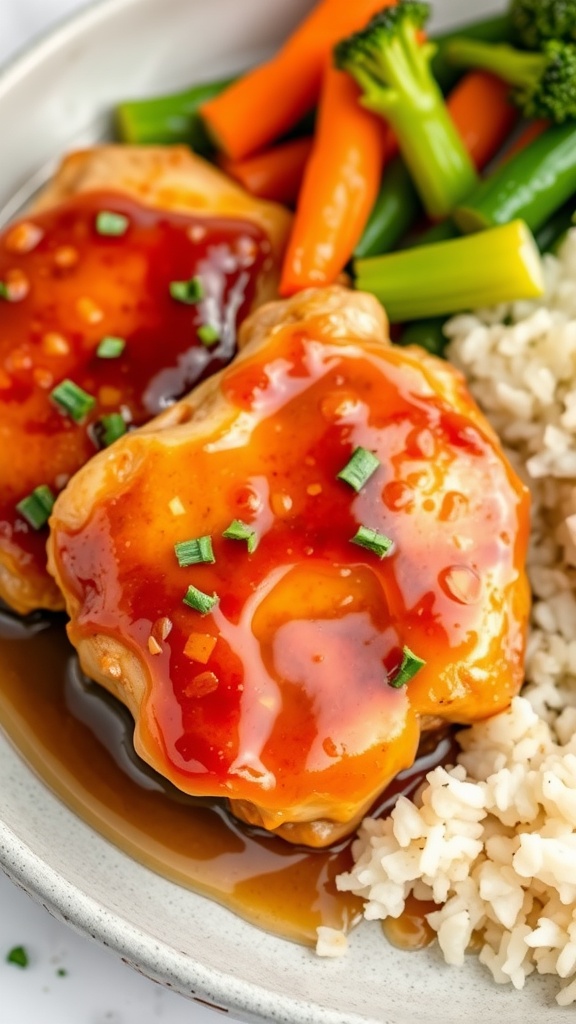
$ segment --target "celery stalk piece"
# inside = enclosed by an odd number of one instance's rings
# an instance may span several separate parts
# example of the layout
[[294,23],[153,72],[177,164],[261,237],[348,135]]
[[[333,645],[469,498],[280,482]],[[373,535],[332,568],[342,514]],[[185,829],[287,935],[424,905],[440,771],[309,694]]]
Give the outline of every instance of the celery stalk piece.
[[541,296],[545,290],[541,258],[533,237],[523,221],[515,221],[506,225],[465,237],[363,260],[357,260],[354,265],[357,289],[373,293],[383,304],[391,322],[401,322],[452,313],[476,307]]

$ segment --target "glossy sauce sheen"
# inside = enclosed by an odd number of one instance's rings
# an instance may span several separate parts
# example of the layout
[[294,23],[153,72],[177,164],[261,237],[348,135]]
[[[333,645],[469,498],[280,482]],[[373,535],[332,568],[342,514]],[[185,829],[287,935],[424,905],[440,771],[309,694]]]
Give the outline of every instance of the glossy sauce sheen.
[[[80,673],[74,653],[66,640],[63,621],[38,619],[28,626],[0,612],[0,725],[35,771],[76,813],[131,856],[176,882],[210,896],[261,927],[297,941],[314,944],[317,926],[347,927],[360,917],[360,901],[348,893],[337,893],[333,877],[351,866],[350,840],[334,849],[320,852],[296,848],[260,830],[240,825],[218,801],[193,799],[177,791],[136,757],[132,744],[132,721],[123,707]],[[454,747],[444,739],[426,752],[412,770],[395,781],[381,806],[388,810],[399,792],[410,795],[435,763],[453,758]]]
[[[119,467],[128,456],[137,467],[106,487],[81,530],[55,526],[54,549],[59,571],[75,608],[71,631],[75,643],[100,634],[137,651],[150,685],[139,711],[137,742],[146,759],[184,791],[254,802],[268,827],[325,816],[344,822],[415,757],[422,715],[467,722],[504,708],[520,685],[528,594],[522,568],[528,532],[528,498],[492,438],[462,411],[471,403],[462,390],[459,409],[414,356],[383,345],[337,345],[293,327],[275,333],[267,348],[224,371],[220,386],[232,409],[232,423],[187,444],[185,423],[174,429],[169,445],[143,437],[116,448]],[[358,445],[377,453],[381,464],[358,494],[336,477]],[[173,543],[206,534],[212,537],[216,563],[179,568]],[[382,532],[394,541],[393,554],[383,560],[350,542],[360,524]],[[407,687],[390,687],[404,644],[427,662]],[[260,538],[255,552],[221,535],[234,517],[251,524]],[[190,584],[220,601],[205,617],[182,602]],[[216,640],[203,664],[186,655],[186,644],[195,632]],[[163,616],[173,624],[168,636],[158,640]],[[176,496],[185,513],[173,517],[169,504]],[[157,637],[158,653],[148,652],[148,637]]]
[[[270,244],[262,229],[247,221],[200,217],[157,211],[118,194],[84,194],[7,229],[0,238],[0,281],[8,288],[8,297],[0,301],[0,545],[28,572],[44,573],[47,529],[36,531],[17,513],[15,505],[39,484],[48,484],[57,494],[73,473],[99,449],[99,439],[94,424],[102,415],[121,412],[128,424],[141,425],[231,359],[235,350],[237,325],[250,309],[258,277],[269,260]],[[51,389],[67,377],[97,399],[96,406],[80,425],[63,413],[50,398]],[[194,306],[177,301],[170,296],[169,284],[197,275],[203,280],[204,298]],[[129,229],[120,236],[101,235],[96,231],[96,217],[103,210],[126,215]],[[106,336],[121,337],[127,344],[119,358],[106,359],[96,356],[97,345]],[[217,327],[221,340],[209,348],[198,339],[197,328],[207,322]]]

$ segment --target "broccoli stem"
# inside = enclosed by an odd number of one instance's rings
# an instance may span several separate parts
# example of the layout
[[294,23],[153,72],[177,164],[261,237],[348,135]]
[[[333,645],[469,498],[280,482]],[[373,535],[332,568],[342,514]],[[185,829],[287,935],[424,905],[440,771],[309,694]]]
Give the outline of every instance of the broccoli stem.
[[467,309],[542,295],[544,288],[541,259],[532,235],[522,220],[466,237],[354,262],[356,288],[373,293],[383,304],[392,323],[458,312]]
[[194,151],[204,155],[210,155],[214,148],[200,116],[199,109],[203,103],[221,93],[234,79],[225,79],[194,86],[184,91],[147,99],[126,101],[118,105],[115,112],[117,131],[121,141],[131,144],[149,144],[166,145],[183,143],[189,145]]
[[463,35],[469,38],[490,42],[498,43],[511,41],[511,27],[509,15],[503,14],[460,26],[458,29],[432,36],[436,51],[432,58],[431,67],[433,73],[443,92],[448,93],[461,77],[461,70],[453,66],[447,59],[446,50],[453,39],[459,38]]
[[506,44],[492,44],[457,36],[449,42],[445,49],[445,57],[450,63],[463,68],[472,67],[491,72],[511,85],[530,88],[543,72],[546,60],[542,54],[521,52]]
[[406,164],[429,216],[435,219],[441,219],[449,215],[453,208],[469,195],[478,183],[477,175],[471,160],[463,145],[457,130],[446,108],[441,94],[430,78],[431,87],[427,91],[426,102],[399,102],[391,104],[373,99],[365,104],[372,109],[379,112],[389,121],[395,132]]
[[440,89],[429,67],[435,47],[421,41],[420,32],[428,12],[428,5],[414,1],[387,8],[369,22],[365,29],[341,41],[335,49],[336,66],[354,76],[361,89],[360,102],[367,108],[383,117],[395,131],[399,147],[427,213],[434,219],[442,219],[472,191],[478,180],[474,166],[447,109]]

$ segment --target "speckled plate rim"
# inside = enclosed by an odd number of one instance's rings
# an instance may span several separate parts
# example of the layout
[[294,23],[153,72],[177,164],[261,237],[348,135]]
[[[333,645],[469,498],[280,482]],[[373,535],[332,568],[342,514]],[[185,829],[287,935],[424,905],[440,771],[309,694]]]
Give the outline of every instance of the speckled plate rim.
[[[147,933],[121,913],[112,910],[88,892],[83,884],[66,878],[49,859],[36,853],[30,835],[25,839],[0,818],[0,865],[8,876],[59,919],[112,950],[145,975],[192,998],[225,1011],[230,1010],[249,1021],[275,1020],[284,1024],[413,1024],[416,1009],[426,1007],[426,996],[419,991],[434,971],[444,979],[443,992],[447,1000],[452,992],[454,999],[434,1008],[434,1021],[460,1022],[464,1007],[476,1006],[478,1014],[469,1018],[497,1024],[505,1014],[508,1024],[524,1024],[525,1020],[538,1018],[539,1024],[562,1024],[573,1018],[572,1011],[556,1009],[549,999],[550,988],[531,989],[530,996],[496,988],[477,964],[471,964],[465,978],[440,964],[438,958],[425,968],[420,960],[413,984],[405,983],[405,1001],[377,1009],[377,1016],[332,1008],[315,998],[280,996],[267,985],[267,977],[257,984],[206,964]],[[79,12],[63,19],[50,31],[42,34],[0,70],[0,108],[8,91],[43,60],[88,33],[120,11],[138,10],[141,0],[93,0]],[[34,789],[34,799],[40,798],[46,815],[61,823],[62,830],[87,834],[118,871],[135,863],[82,822],[35,778],[7,741],[0,734],[0,764],[8,768],[8,780],[16,777],[20,786]],[[375,931],[369,934],[367,929],[356,944],[349,963],[352,971],[366,958],[377,965],[385,958],[389,971],[407,964],[396,951],[386,949]],[[340,962],[315,961],[314,973],[328,985],[338,985]],[[259,933],[259,948],[291,949],[290,962],[304,964],[308,951],[294,952],[295,947]],[[226,918],[228,912],[199,896],[186,894],[200,912]],[[482,7],[488,11],[497,9],[499,3],[486,1]],[[139,880],[145,877],[148,870],[137,864]],[[241,921],[237,929],[242,935],[249,926]],[[467,15],[459,5],[458,19]],[[269,0],[261,0],[263,9]]]

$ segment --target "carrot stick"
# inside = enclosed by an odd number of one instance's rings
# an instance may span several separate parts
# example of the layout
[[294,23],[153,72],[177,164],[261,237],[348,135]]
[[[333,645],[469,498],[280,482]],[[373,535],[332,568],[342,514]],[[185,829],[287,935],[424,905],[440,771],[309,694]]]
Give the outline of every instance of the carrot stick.
[[298,139],[294,139],[239,161],[235,161],[225,158],[220,161],[220,166],[233,178],[243,185],[246,190],[255,196],[293,206],[297,200],[307,161],[312,150],[313,140],[309,136]]
[[484,71],[472,71],[464,77],[452,91],[448,100],[449,111],[461,137],[477,168],[482,169],[502,146],[518,118],[518,111],[509,101],[509,86],[496,77]]
[[359,89],[350,76],[327,64],[325,70],[318,112],[315,142],[301,188],[296,215],[284,262],[280,288],[281,295],[288,296],[306,287],[324,285],[334,280],[348,259],[364,227],[377,195],[386,154],[389,133],[380,118],[359,105]]
[[218,147],[236,161],[265,147],[288,131],[317,102],[321,86],[323,69],[336,42],[362,27],[378,10],[393,4],[396,0],[320,0],[309,16],[305,19],[271,60],[248,73],[218,96],[202,105],[201,112],[205,122]]

